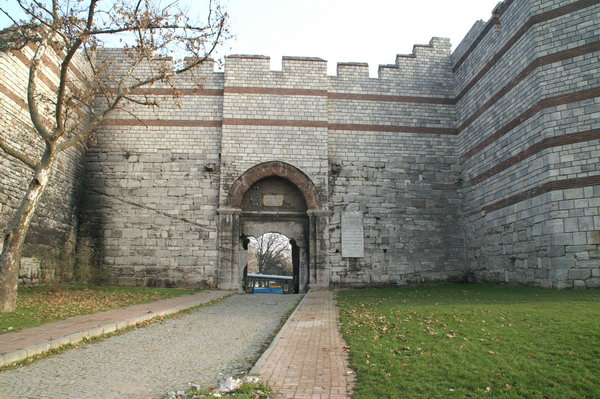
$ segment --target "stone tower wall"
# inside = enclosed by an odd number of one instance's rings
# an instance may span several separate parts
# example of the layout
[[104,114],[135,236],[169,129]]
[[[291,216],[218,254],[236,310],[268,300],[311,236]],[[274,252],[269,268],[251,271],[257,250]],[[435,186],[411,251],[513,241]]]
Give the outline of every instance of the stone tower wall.
[[[78,228],[80,187],[83,176],[83,147],[67,149],[58,159],[40,204],[34,216],[26,241],[20,276],[21,281],[25,283],[48,283],[58,280],[68,280],[72,278],[75,259],[74,253]],[[21,151],[32,159],[39,159],[43,151],[43,142],[33,128],[26,101],[29,64],[35,50],[35,46],[27,46],[20,50],[8,51],[0,51],[0,136],[8,145]],[[4,231],[18,207],[33,174],[29,168],[0,149],[0,232]],[[49,49],[43,58],[39,74],[38,91],[52,95],[57,89],[59,72],[57,56]],[[76,57],[74,61],[75,66],[70,74],[71,84],[80,86],[88,70],[87,66],[83,59]],[[51,120],[52,114],[46,112],[42,114],[43,119]],[[81,110],[80,116],[85,118],[85,110]]]
[[540,1],[514,0],[499,4],[488,24],[477,23],[453,55],[456,86],[458,142],[458,151],[461,160],[468,267],[473,278],[480,281],[513,282],[559,287],[596,287],[600,285],[600,220],[599,216],[600,172],[600,124],[599,53],[598,18],[600,7],[597,1]]

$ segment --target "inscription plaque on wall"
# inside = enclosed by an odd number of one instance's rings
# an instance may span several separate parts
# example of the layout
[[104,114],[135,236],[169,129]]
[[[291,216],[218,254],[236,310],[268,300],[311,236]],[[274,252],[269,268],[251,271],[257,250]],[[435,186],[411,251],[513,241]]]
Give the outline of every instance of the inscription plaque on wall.
[[278,194],[264,194],[263,197],[263,206],[268,207],[280,207],[283,205],[284,199],[284,195]]
[[349,211],[347,212],[342,212],[341,219],[342,249],[342,257],[364,257],[364,243],[363,220],[363,212]]

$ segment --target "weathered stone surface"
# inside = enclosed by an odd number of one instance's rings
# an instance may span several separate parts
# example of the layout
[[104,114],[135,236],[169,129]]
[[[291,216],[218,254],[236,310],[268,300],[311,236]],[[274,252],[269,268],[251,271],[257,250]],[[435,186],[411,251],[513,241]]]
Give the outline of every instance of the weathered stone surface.
[[568,274],[568,278],[574,280],[584,280],[590,277],[591,277],[591,270],[589,269],[570,269]]

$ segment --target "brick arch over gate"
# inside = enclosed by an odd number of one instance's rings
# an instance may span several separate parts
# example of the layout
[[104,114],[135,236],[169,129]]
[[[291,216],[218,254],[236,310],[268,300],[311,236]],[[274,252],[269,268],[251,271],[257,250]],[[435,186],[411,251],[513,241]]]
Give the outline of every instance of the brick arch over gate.
[[305,263],[299,267],[304,267],[309,274],[306,283],[312,286],[328,286],[330,279],[330,269],[328,259],[328,242],[327,238],[329,213],[326,197],[321,197],[316,187],[310,178],[296,167],[280,161],[270,161],[255,165],[238,177],[229,189],[225,205],[218,210],[219,216],[219,249],[217,276],[218,287],[224,289],[241,289],[242,283],[243,269],[240,264],[240,247],[242,211],[241,207],[243,198],[247,191],[260,180],[268,177],[275,176],[286,179],[297,187],[303,194],[307,208],[306,212],[307,222],[306,230],[307,238]]
[[289,164],[279,161],[270,161],[253,166],[245,172],[234,182],[229,191],[227,205],[234,208],[240,208],[242,201],[244,195],[251,186],[260,180],[267,177],[276,176],[284,178],[296,185],[303,194],[308,209],[313,210],[321,208],[321,201],[316,187],[309,177],[297,168]]

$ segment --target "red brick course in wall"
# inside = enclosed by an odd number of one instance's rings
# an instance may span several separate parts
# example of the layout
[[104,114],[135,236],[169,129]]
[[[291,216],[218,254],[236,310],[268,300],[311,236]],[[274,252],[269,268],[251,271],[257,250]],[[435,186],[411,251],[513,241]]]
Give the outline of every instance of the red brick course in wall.
[[600,185],[600,176],[590,176],[581,178],[567,179],[548,182],[539,186],[530,189],[512,196],[483,207],[480,209],[485,212],[490,212],[504,208],[517,203],[534,197],[551,191],[588,187]]
[[580,91],[573,93],[564,94],[544,99],[540,101],[534,106],[522,113],[517,117],[467,151],[462,157],[464,159],[471,157],[514,129],[525,121],[533,116],[543,109],[590,99],[600,96],[600,87]]
[[[600,41],[596,42],[590,43],[578,47],[543,56],[533,61],[506,85],[493,96],[481,107],[461,124],[459,127],[459,131],[463,131],[465,129],[475,120],[491,107],[500,99],[538,67],[561,61],[566,60],[594,52],[600,51]],[[459,101],[461,97],[457,97],[457,101]]]
[[476,184],[504,170],[545,149],[566,145],[600,139],[600,128],[586,131],[547,138],[529,147],[525,150],[513,156],[471,179],[468,183],[472,184]]
[[103,122],[104,125],[113,126],[158,126],[169,127],[167,126],[176,127],[222,127],[222,121],[218,120],[186,120],[158,119],[108,119]]

